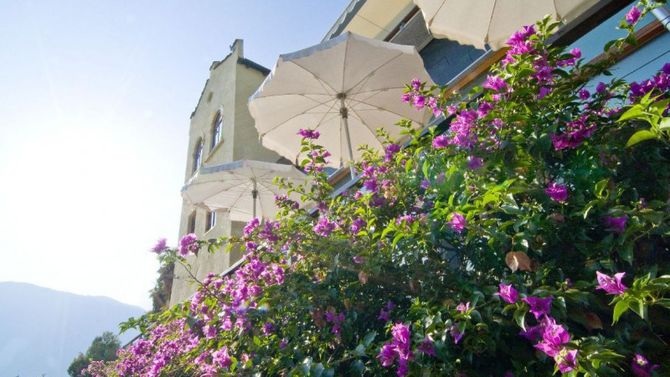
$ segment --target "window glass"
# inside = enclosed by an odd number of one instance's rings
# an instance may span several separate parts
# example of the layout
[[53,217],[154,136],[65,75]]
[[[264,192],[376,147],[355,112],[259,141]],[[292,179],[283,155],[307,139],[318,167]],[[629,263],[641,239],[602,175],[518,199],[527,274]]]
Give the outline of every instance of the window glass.
[[212,228],[216,225],[216,212],[214,211],[209,211],[207,214],[207,222],[206,231],[210,230]]
[[210,148],[213,149],[220,142],[221,138],[222,129],[223,121],[223,117],[221,111],[218,111],[215,118],[212,128],[212,139]]
[[196,145],[194,150],[193,157],[193,161],[192,172],[195,173],[199,168],[202,163],[203,145],[202,140],[200,140]]
[[188,219],[187,234],[190,233],[195,233],[196,221],[196,215],[195,211],[190,214]]

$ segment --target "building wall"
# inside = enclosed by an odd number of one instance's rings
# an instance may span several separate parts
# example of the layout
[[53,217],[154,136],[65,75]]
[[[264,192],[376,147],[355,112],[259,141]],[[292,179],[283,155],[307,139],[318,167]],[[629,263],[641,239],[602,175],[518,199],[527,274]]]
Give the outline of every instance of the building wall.
[[[280,158],[277,154],[262,147],[254,123],[247,106],[249,96],[254,93],[265,78],[266,70],[262,67],[244,63],[243,44],[242,40],[236,40],[231,47],[231,53],[222,61],[214,62],[210,68],[210,77],[206,83],[196,108],[192,114],[189,131],[189,139],[184,182],[188,182],[193,176],[194,150],[201,139],[204,144],[202,162],[207,165],[226,163],[242,159],[258,160],[274,162]],[[189,232],[190,216],[195,212],[195,232],[199,239],[209,239],[240,234],[244,224],[230,221],[226,211],[217,211],[216,225],[206,231],[208,210],[201,208],[195,208],[184,200],[180,221],[179,238]],[[241,257],[239,251],[210,253],[206,250],[201,250],[197,256],[188,257],[187,261],[191,268],[191,273],[199,280],[204,279],[210,272],[219,273],[225,270]],[[171,306],[188,298],[194,292],[195,286],[192,278],[182,266],[175,266],[175,275],[170,302]],[[217,111],[222,111],[223,117],[222,135],[219,144],[212,146],[212,131]]]

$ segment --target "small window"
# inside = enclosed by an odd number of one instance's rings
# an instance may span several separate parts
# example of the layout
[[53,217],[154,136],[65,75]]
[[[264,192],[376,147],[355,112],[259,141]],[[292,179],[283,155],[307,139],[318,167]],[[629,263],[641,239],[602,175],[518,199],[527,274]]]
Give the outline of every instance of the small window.
[[194,210],[189,216],[188,221],[187,230],[186,234],[195,233],[196,223],[196,213]]
[[215,119],[212,126],[212,136],[210,150],[213,150],[220,141],[221,139],[223,120],[222,112],[218,111],[215,117]]
[[210,211],[208,212],[207,213],[207,222],[206,231],[208,231],[213,228],[216,224],[216,212],[214,211]]
[[195,147],[193,154],[193,160],[192,173],[195,173],[199,168],[202,162],[203,147],[203,143],[202,140],[199,140]]

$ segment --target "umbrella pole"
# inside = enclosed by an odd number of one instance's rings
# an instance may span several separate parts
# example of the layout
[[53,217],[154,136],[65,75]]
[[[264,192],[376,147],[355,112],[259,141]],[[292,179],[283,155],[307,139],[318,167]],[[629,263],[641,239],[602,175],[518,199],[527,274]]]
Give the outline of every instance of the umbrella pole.
[[353,154],[348,123],[348,109],[346,108],[344,100],[347,96],[343,93],[337,95],[340,99],[341,103],[340,113],[344,128],[346,140],[348,150],[349,164],[351,177],[352,181],[355,177],[355,172],[353,164]]
[[258,195],[257,184],[256,180],[253,180],[253,188],[252,192],[253,202],[253,218],[256,218],[256,211],[257,199]]

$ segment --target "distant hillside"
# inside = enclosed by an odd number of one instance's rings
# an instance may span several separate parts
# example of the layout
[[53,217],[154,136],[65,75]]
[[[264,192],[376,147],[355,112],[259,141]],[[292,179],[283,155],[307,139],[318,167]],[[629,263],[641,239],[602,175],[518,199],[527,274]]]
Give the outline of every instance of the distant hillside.
[[[107,330],[118,334],[118,324],[131,317],[140,315],[145,311],[141,308],[125,304],[106,297],[82,296],[53,290],[24,283],[0,282],[0,377],[62,377],[67,376],[67,368],[74,357],[80,352],[85,352],[93,339]],[[136,335],[126,333],[120,338],[123,345]]]

